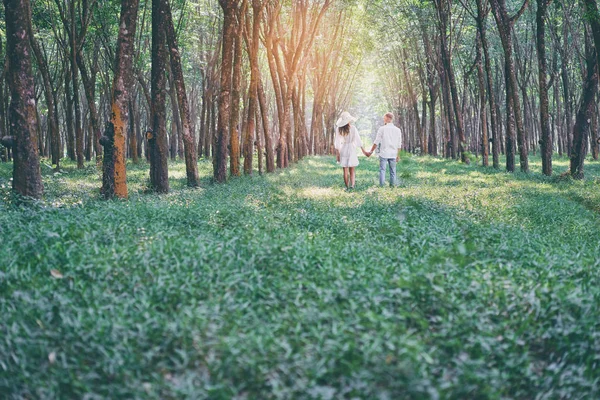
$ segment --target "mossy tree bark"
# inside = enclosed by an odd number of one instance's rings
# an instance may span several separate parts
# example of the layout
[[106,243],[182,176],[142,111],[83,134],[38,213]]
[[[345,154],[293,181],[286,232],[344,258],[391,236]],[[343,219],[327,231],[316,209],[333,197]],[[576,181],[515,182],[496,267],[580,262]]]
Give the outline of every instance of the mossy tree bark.
[[163,0],[152,0],[152,60],[151,83],[151,91],[152,132],[147,133],[147,139],[149,143],[150,163],[150,185],[153,190],[160,193],[168,193],[169,189],[168,174],[168,148],[166,128],[166,78],[165,74],[166,62],[166,50],[165,46],[166,42],[163,2]]
[[37,128],[35,91],[32,71],[30,46],[31,20],[29,0],[4,0],[7,38],[7,56],[10,61],[7,74],[7,79],[10,90],[11,99],[9,109],[9,136],[2,139],[3,144],[12,148],[14,161],[13,168],[13,189],[18,193],[24,196],[40,198],[43,191],[36,134]]
[[118,39],[115,57],[115,73],[112,86],[111,117],[107,124],[105,135],[101,140],[105,153],[103,161],[103,183],[102,192],[105,198],[111,198],[115,196],[121,198],[127,198],[128,194],[126,179],[125,141],[128,117],[128,105],[133,79],[132,63],[134,51],[134,42],[139,0],[122,0]]

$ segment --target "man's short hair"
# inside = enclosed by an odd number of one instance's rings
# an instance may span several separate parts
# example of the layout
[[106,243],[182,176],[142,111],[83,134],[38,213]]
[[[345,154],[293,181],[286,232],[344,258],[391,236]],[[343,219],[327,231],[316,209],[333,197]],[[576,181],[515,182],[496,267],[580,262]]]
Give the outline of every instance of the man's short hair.
[[393,121],[394,120],[394,116],[391,112],[387,112],[384,116],[384,117],[388,118]]

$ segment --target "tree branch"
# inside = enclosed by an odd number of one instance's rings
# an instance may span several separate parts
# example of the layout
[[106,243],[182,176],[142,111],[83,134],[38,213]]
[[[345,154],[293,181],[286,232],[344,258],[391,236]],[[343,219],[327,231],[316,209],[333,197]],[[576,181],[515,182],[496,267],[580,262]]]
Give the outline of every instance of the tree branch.
[[522,15],[526,10],[529,4],[529,0],[525,0],[519,11],[511,18],[510,19],[511,23],[514,24]]

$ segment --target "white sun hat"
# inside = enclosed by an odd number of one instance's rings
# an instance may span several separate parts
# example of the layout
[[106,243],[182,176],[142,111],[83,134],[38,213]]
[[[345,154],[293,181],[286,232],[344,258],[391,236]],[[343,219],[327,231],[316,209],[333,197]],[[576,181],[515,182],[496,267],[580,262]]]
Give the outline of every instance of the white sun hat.
[[358,119],[354,117],[349,113],[350,112],[344,111],[340,116],[336,123],[337,128],[342,127],[350,123],[350,122],[354,122]]

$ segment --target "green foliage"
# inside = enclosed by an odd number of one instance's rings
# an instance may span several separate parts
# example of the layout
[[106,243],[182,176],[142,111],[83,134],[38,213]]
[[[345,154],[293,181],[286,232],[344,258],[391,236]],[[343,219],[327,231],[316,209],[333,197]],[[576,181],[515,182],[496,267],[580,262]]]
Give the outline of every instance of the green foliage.
[[[93,167],[79,172],[71,164],[59,176],[43,165],[46,199],[26,208],[9,197],[10,164],[0,164],[0,264],[0,392],[7,398],[262,398],[377,398],[410,399],[598,398],[600,344],[597,335],[600,318],[599,164],[587,163],[588,181],[554,181],[539,174],[539,160],[532,162],[535,174],[510,174],[439,159],[404,156],[398,168],[403,188],[377,188],[377,160],[360,158],[356,192],[344,192],[341,172],[331,158],[308,158],[292,169],[263,177],[235,178],[225,185],[210,185],[210,162],[201,162],[202,189],[186,189],[183,164],[170,164],[172,194],[161,196],[144,194],[148,165],[129,166],[130,201],[99,201],[97,172]],[[565,171],[568,160],[555,160],[556,172]]]

